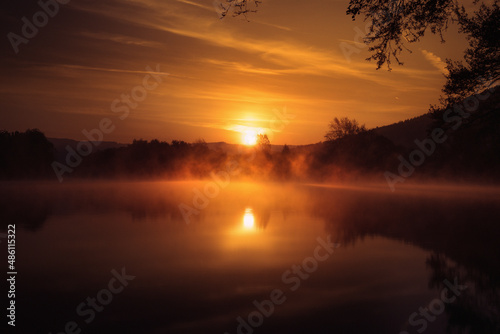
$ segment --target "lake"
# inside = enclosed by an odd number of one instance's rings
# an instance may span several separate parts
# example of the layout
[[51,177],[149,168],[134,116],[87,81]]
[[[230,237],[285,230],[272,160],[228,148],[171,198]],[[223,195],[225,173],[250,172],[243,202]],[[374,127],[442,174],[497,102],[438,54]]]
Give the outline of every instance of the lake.
[[16,333],[210,333],[500,333],[500,188],[461,186],[401,186],[395,193],[376,185],[340,185],[231,183],[222,187],[203,181],[159,182],[70,182],[59,184],[40,182],[8,182],[1,185],[2,254],[6,257],[7,224],[16,224],[16,272],[15,295]]

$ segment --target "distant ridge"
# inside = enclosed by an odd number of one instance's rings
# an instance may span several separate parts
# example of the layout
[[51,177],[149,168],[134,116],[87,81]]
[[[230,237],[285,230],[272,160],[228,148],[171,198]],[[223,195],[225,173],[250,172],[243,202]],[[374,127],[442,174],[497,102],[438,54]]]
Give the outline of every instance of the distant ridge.
[[396,145],[410,148],[415,146],[414,142],[416,139],[421,140],[427,136],[427,130],[432,124],[433,120],[429,114],[425,114],[413,118],[373,129],[376,133],[384,136],[391,140]]
[[[71,148],[75,149],[79,141],[71,139],[63,138],[46,138],[54,145],[56,160],[63,161],[67,153],[66,147],[69,145]],[[100,151],[111,148],[118,148],[127,146],[127,144],[123,144],[115,142],[109,141],[103,141],[97,146],[93,146],[93,152]]]
[[[208,148],[215,151],[220,151],[233,154],[241,151],[241,147],[248,148],[241,144],[234,144],[223,142],[212,142],[207,144]],[[54,146],[56,152],[66,152],[65,148],[68,145],[75,149],[79,141],[71,139],[65,138],[47,138]],[[100,151],[111,148],[116,148],[125,147],[132,143],[120,143],[112,141],[102,141],[101,144],[95,147],[95,151]],[[271,145],[271,150],[275,152],[280,152],[283,148],[284,145]],[[308,145],[286,145],[292,148],[306,146]]]
[[[394,144],[408,148],[414,147],[414,139],[420,140],[426,137],[426,132],[428,128],[432,123],[432,119],[427,113],[413,118],[384,126],[374,128],[373,131],[390,139]],[[222,142],[213,142],[207,143],[208,148],[215,151],[220,151],[232,154],[238,153],[244,145],[240,144],[234,144],[221,141]],[[65,138],[47,138],[55,147],[57,154],[66,154],[65,147],[68,145],[74,149],[79,141]],[[99,146],[95,147],[95,151],[100,151],[111,148],[116,148],[125,147],[131,143],[120,143],[112,141],[103,141]],[[296,145],[286,145],[290,148],[304,148],[311,147],[319,143]],[[284,145],[275,145],[271,144],[271,150],[274,152],[279,152],[283,149]]]

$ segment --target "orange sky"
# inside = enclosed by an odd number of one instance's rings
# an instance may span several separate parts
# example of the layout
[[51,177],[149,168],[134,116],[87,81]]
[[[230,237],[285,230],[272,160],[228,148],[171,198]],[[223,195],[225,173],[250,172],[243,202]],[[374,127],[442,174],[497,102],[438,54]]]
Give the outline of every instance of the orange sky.
[[[341,51],[340,43],[354,45],[355,27],[364,31],[365,25],[362,21],[352,21],[345,13],[349,1],[299,0],[264,0],[257,13],[248,16],[249,22],[242,17],[219,19],[212,0],[159,0],[103,1],[75,0],[60,6],[59,11],[27,44],[20,44],[17,55],[6,37],[2,43],[0,128],[11,131],[37,127],[48,136],[83,139],[82,130],[96,128],[103,117],[111,119],[116,128],[103,139],[129,143],[133,138],[193,141],[202,137],[208,142],[221,141],[240,143],[243,132],[255,128],[267,133],[274,144],[305,144],[321,141],[331,118],[346,116],[356,119],[370,128],[392,123],[425,113],[430,104],[437,103],[444,80],[442,73],[444,58],[461,59],[466,40],[452,27],[446,35],[447,43],[441,44],[438,37],[430,35],[421,43],[409,46],[414,53],[404,55],[405,67],[394,65],[394,71],[376,70],[376,64],[364,60],[369,55],[365,47],[348,61]],[[147,92],[147,96],[123,120],[110,109],[113,101],[144,82],[147,65],[154,69],[159,63],[161,83]],[[21,1],[16,4],[4,4],[1,14],[4,37],[9,32],[21,34],[22,16],[30,18],[40,9],[35,1]],[[278,114],[288,114],[283,122],[279,122]],[[156,81],[149,77],[148,85],[153,85]]]

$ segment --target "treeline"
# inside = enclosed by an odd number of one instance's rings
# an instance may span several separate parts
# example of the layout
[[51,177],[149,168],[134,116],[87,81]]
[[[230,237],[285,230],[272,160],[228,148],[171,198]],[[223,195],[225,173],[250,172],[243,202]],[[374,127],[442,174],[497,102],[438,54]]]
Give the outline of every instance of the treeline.
[[341,178],[358,178],[368,174],[379,173],[397,162],[396,155],[398,149],[389,139],[369,131],[317,144],[293,148],[285,145],[281,152],[272,152],[268,145],[251,147],[241,146],[239,151],[232,154],[218,150],[211,150],[203,140],[192,143],[174,140],[170,143],[156,140],[135,140],[128,146],[96,151],[89,155],[81,158],[81,163],[71,165],[72,158],[66,159],[69,152],[76,152],[75,148],[66,148],[64,152],[56,152],[53,146],[40,130],[28,130],[24,133],[16,132],[12,133],[2,132],[0,167],[0,175],[2,179],[49,178],[60,176],[62,180],[70,178],[158,178],[174,179],[207,178],[213,173],[226,172],[234,178],[245,178],[282,181],[295,180],[333,180]]
[[175,140],[170,143],[156,140],[147,141],[143,140],[134,140],[132,144],[119,148],[111,148],[97,152],[84,159],[83,163],[77,168],[72,176],[101,178],[120,178],[124,177],[178,179],[196,179],[207,178],[214,174],[227,173],[233,178],[243,178],[248,177],[262,179],[275,179],[282,180],[289,179],[292,159],[288,146],[281,152],[272,153],[268,148],[259,146],[253,147],[240,146],[238,152],[230,153],[219,150],[213,150],[209,148],[205,141],[201,140],[191,143]]
[[136,140],[124,147],[110,148],[96,151],[87,156],[81,156],[75,164],[75,160],[68,152],[77,152],[76,147],[66,146],[64,152],[57,152],[42,132],[35,129],[22,133],[18,132],[10,133],[5,131],[1,132],[0,153],[0,178],[6,179],[53,178],[64,180],[72,178],[154,178],[177,179],[206,178],[218,173],[228,173],[233,178],[285,181],[292,180],[327,180],[350,175],[379,172],[390,165],[389,161],[395,161],[395,147],[387,138],[377,135],[370,131],[358,135],[348,136],[334,141],[294,148],[285,145],[281,152],[272,152],[269,145],[257,145],[253,147],[241,146],[237,153],[231,153],[210,149],[203,139],[193,143],[175,140],[169,143],[157,140]]
[[[481,100],[477,99],[477,105],[475,109],[466,104],[446,110],[435,110],[433,116],[437,121],[429,127],[427,138],[419,138],[412,147],[397,146],[392,141],[373,130],[368,130],[355,121],[345,118],[332,121],[324,142],[291,148],[285,145],[281,152],[273,152],[268,140],[253,147],[241,146],[237,153],[231,153],[210,149],[203,139],[193,143],[175,140],[169,143],[157,140],[135,140],[127,146],[103,149],[84,155],[83,145],[72,147],[66,146],[65,152],[57,152],[41,131],[33,129],[24,133],[0,131],[0,179],[55,178],[60,181],[72,178],[137,178],[194,179],[207,178],[214,174],[226,173],[236,179],[268,180],[273,181],[302,181],[333,182],[341,180],[364,180],[370,178],[380,181],[386,180],[394,185],[405,180],[411,176],[413,180],[442,177],[450,180],[487,181],[500,181],[500,121],[499,92]],[[73,152],[74,156],[70,157],[68,152]],[[78,150],[81,156],[76,156]]]
[[226,159],[225,154],[221,152],[210,151],[206,143],[202,141],[191,143],[175,140],[170,143],[154,139],[150,141],[142,140],[134,140],[129,146],[118,148],[109,148],[95,153],[84,159],[82,164],[74,172],[75,176],[88,177],[120,177],[124,176],[143,177],[181,178],[192,177],[204,177],[207,169],[218,167]]
[[[190,143],[175,140],[171,142],[135,140],[127,146],[100,150],[82,158],[77,166],[73,165],[64,173],[56,165],[68,166],[61,152],[57,152],[41,131],[29,130],[23,133],[0,132],[0,178],[5,179],[21,179],[44,178],[57,179],[58,172],[63,180],[82,178],[115,179],[148,178],[177,179],[203,179],[219,173],[227,173],[234,179],[244,179],[278,181],[320,181],[359,180],[375,178],[383,182],[385,171],[396,173],[402,157],[410,163],[411,149],[397,146],[387,138],[371,130],[316,144],[291,148],[285,145],[282,151],[275,152],[258,146],[252,147],[241,146],[239,152],[233,153],[210,149],[204,141]],[[500,134],[490,123],[486,129],[476,123],[448,135],[447,142],[437,146],[422,166],[415,166],[414,179],[438,176],[445,176],[467,178],[482,177],[497,178],[500,165]],[[484,120],[500,122],[498,114],[491,114]]]
[[396,157],[399,150],[390,140],[371,131],[367,131],[356,135],[348,135],[340,139],[302,147],[291,148],[285,145],[281,151],[273,152],[269,144],[257,145],[253,147],[240,146],[238,152],[232,153],[209,149],[208,145],[202,140],[192,143],[175,140],[171,142],[136,140],[126,147],[114,148],[98,151],[84,158],[81,164],[63,177],[122,178],[200,179],[209,178],[213,174],[227,173],[232,179],[245,179],[271,181],[331,181],[348,178],[362,178],[368,175],[379,174],[389,167],[397,163]]
[[0,131],[0,178],[5,179],[21,179],[39,177],[48,177],[53,175],[53,171],[51,165],[54,159],[54,148],[42,132],[37,129],[30,129],[25,132],[14,132]]

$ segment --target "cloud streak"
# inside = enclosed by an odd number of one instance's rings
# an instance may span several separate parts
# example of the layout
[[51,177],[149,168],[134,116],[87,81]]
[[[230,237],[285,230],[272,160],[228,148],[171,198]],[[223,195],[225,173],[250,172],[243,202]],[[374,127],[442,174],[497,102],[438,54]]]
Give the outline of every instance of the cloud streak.
[[436,68],[442,73],[446,75],[447,73],[448,75],[448,71],[446,68],[446,63],[438,56],[431,52],[424,49],[420,49],[425,58],[426,59]]
[[[315,0],[308,6],[297,0],[287,2],[286,12],[277,2],[266,2],[265,6],[247,20],[230,17],[220,20],[210,0],[111,0],[107,1],[83,0],[69,3],[53,22],[26,49],[21,58],[2,55],[1,67],[9,79],[0,84],[4,109],[8,109],[18,125],[41,111],[56,115],[51,119],[48,134],[54,136],[63,129],[81,134],[81,124],[88,122],[94,124],[92,117],[109,114],[111,101],[135,86],[144,74],[147,65],[161,64],[161,70],[170,76],[130,117],[130,121],[115,133],[120,138],[170,136],[185,140],[202,135],[208,140],[227,140],[227,130],[233,131],[239,126],[248,126],[242,121],[249,112],[257,121],[265,119],[267,111],[284,106],[300,115],[301,125],[290,125],[281,135],[293,144],[296,133],[306,143],[322,140],[323,126],[335,116],[350,116],[366,124],[382,125],[424,113],[441,85],[443,78],[428,62],[442,71],[444,63],[428,49],[422,51],[423,57],[415,57],[411,66],[397,67],[391,72],[375,70],[375,64],[365,61],[362,52],[348,64],[338,45],[342,41],[350,41],[354,24],[345,15],[345,9],[338,12],[310,11],[321,2]],[[10,15],[9,20],[13,22],[17,19]]]

